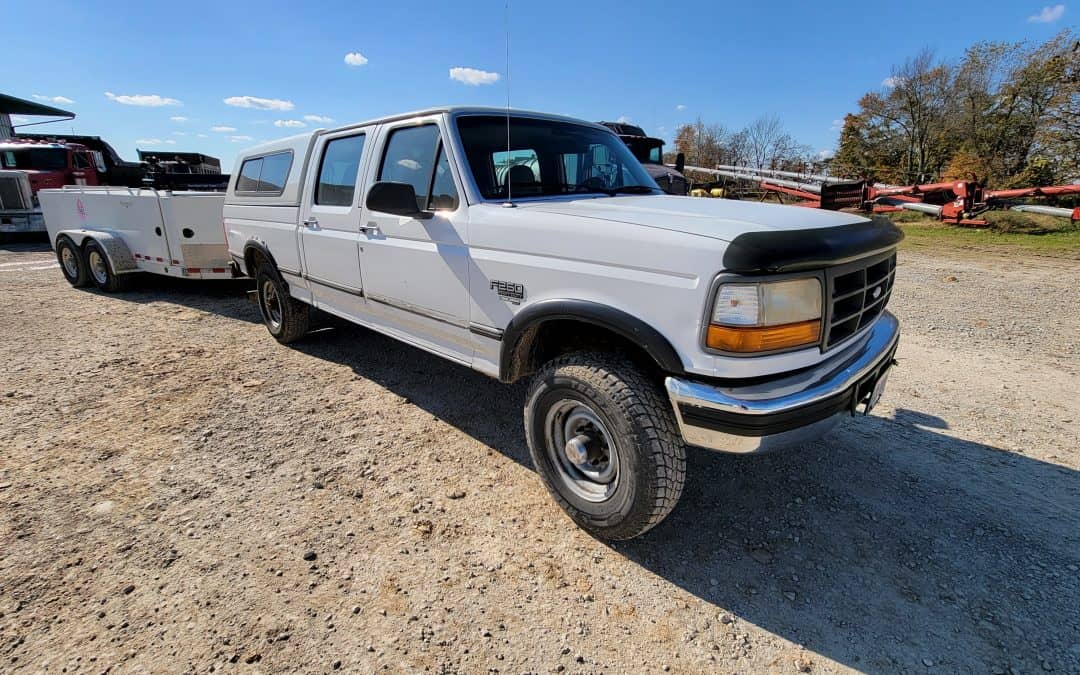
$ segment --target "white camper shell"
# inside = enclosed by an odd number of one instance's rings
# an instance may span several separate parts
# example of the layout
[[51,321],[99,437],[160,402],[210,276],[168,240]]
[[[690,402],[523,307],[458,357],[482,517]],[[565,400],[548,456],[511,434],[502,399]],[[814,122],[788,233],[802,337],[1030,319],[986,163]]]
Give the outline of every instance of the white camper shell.
[[198,279],[228,279],[238,275],[230,262],[221,221],[225,193],[186,191],[180,192],[162,191],[146,188],[67,186],[61,189],[42,190],[39,195],[51,244],[62,254],[59,244],[64,240],[70,241],[77,251],[84,251],[91,242],[97,243],[104,255],[105,269],[89,269],[90,279],[100,286],[106,282],[105,275],[121,276],[139,272]]

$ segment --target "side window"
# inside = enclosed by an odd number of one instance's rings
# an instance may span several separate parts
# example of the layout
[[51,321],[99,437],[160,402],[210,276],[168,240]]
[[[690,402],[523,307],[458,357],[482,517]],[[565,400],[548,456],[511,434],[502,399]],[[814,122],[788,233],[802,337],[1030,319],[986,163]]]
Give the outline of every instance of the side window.
[[332,140],[326,145],[320,166],[314,201],[318,205],[348,206],[352,205],[365,139],[365,135],[356,135]]
[[458,196],[444,148],[440,145],[438,157],[435,166],[435,172],[432,183],[431,197],[429,209],[443,209],[451,210],[456,208],[458,203]]
[[84,153],[73,153],[73,162],[74,168],[79,169],[85,169],[90,167],[90,163],[87,157]]
[[283,192],[288,175],[292,160],[291,151],[267,156],[263,158],[262,170],[260,174],[258,192],[279,194]]
[[432,172],[439,143],[439,132],[435,124],[397,129],[390,135],[380,169],[378,180],[406,183],[412,185],[416,193],[418,208],[425,211],[428,207],[429,189],[432,179]]
[[282,193],[288,176],[292,161],[292,152],[280,152],[275,154],[248,159],[243,162],[236,186],[236,192],[257,193],[271,195],[278,195]]
[[261,171],[263,159],[260,158],[246,160],[242,165],[236,188],[236,192],[256,192],[258,188],[259,176]]

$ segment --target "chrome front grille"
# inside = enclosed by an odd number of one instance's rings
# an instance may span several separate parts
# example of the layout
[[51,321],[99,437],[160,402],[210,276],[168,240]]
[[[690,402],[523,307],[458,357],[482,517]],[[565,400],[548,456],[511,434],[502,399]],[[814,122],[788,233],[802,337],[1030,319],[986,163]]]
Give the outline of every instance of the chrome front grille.
[[827,304],[824,350],[828,350],[866,328],[885,309],[892,291],[895,275],[896,255],[894,251],[826,270]]

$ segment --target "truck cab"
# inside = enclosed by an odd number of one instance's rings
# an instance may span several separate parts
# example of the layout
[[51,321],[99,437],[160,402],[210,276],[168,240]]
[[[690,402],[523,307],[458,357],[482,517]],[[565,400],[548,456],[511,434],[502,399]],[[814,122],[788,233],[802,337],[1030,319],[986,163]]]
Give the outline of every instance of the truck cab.
[[674,509],[684,483],[687,444],[724,452],[757,453],[788,447],[821,437],[843,416],[871,409],[880,397],[898,340],[899,324],[885,309],[894,283],[899,230],[889,223],[846,214],[746,202],[687,199],[666,194],[621,139],[605,126],[544,113],[455,107],[430,109],[297,136],[241,152],[225,198],[223,220],[230,257],[255,280],[260,311],[269,333],[282,344],[306,338],[312,308],[326,311],[508,383],[525,380],[524,432],[538,473],[552,496],[580,526],[601,537],[619,539],[641,535]]
[[45,229],[38,198],[38,191],[70,185],[100,185],[101,157],[82,145],[31,140],[16,138],[0,139],[0,233],[37,231]]
[[664,163],[664,143],[663,139],[648,136],[641,127],[623,122],[600,122],[618,135],[630,149],[633,154],[662,189],[669,194],[684,195],[689,194],[690,184],[683,174],[683,154],[679,155],[673,168]]

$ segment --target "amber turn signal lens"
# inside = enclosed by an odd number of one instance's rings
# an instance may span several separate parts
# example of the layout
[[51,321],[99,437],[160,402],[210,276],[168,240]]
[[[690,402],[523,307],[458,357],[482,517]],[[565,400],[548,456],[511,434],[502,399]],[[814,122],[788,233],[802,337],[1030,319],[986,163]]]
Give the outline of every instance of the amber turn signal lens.
[[770,351],[817,343],[820,338],[821,320],[808,321],[765,327],[734,327],[710,325],[707,332],[707,344],[710,348],[728,352],[747,353]]

